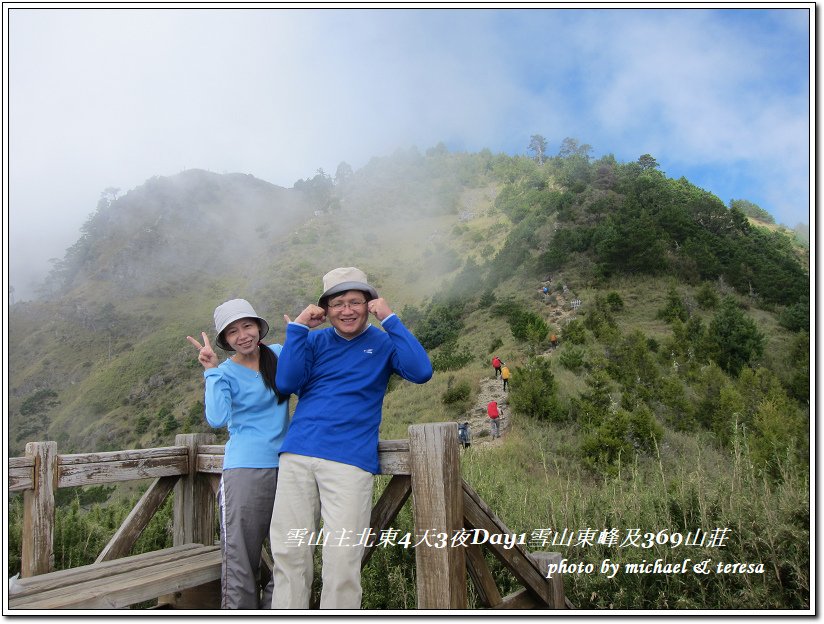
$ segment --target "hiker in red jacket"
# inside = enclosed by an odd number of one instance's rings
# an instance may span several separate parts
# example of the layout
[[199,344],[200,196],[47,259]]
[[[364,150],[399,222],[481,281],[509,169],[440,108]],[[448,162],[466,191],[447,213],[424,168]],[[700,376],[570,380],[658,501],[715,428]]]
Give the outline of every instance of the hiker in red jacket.
[[498,356],[497,355],[493,357],[492,361],[492,365],[495,371],[495,378],[497,379],[501,371],[502,362]]
[[499,416],[503,413],[499,409],[496,401],[489,402],[487,410],[489,419],[490,419],[491,433],[493,439],[500,437],[499,424]]

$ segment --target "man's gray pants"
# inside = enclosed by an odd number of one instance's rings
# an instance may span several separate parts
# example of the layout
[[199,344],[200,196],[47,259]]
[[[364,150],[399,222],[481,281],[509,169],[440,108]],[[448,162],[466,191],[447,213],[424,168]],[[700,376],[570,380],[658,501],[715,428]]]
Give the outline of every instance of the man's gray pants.
[[221,591],[221,609],[250,609],[271,608],[273,582],[271,577],[260,598],[259,571],[263,543],[269,532],[277,483],[278,468],[233,468],[223,472],[218,497],[220,512],[222,560]]

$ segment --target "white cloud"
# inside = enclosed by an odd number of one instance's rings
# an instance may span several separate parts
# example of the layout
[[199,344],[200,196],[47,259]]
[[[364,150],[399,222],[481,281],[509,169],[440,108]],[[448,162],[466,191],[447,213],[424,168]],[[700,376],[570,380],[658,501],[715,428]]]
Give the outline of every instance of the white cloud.
[[444,139],[463,148],[525,153],[530,134],[543,133],[555,148],[566,135],[593,145],[596,154],[612,152],[620,159],[634,159],[646,151],[667,162],[669,175],[687,175],[712,167],[730,172],[715,179],[740,180],[742,188],[716,192],[768,203],[790,225],[804,218],[808,146],[804,11],[753,12],[682,10],[253,10],[165,9],[17,10],[9,18],[10,227],[13,284],[21,282],[26,268],[42,272],[48,257],[61,256],[107,186],[130,189],[154,175],[171,175],[187,167],[245,172],[286,187],[322,167],[332,174],[340,160],[359,167],[372,157],[413,145],[425,149]]

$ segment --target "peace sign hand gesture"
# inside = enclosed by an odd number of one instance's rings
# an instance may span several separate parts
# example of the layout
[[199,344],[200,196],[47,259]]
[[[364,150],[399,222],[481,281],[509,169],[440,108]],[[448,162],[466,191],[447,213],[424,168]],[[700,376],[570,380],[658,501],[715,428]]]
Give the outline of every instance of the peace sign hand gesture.
[[214,368],[218,366],[219,362],[218,357],[215,353],[205,332],[202,332],[201,334],[205,345],[202,345],[191,336],[187,336],[188,341],[199,350],[198,361],[202,364],[205,369]]

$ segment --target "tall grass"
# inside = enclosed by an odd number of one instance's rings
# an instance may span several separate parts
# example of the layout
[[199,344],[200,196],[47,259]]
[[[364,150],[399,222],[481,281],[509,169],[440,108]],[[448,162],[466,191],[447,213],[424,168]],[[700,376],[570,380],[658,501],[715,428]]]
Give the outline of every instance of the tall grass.
[[[593,563],[594,573],[564,574],[565,593],[579,609],[808,609],[810,604],[809,511],[809,476],[797,470],[783,467],[779,483],[768,482],[754,470],[747,448],[737,441],[732,456],[717,453],[690,436],[668,432],[655,459],[629,458],[615,477],[596,477],[580,470],[569,451],[570,431],[540,427],[526,422],[495,451],[475,452],[475,448],[463,454],[463,475],[513,532],[530,534],[530,550],[557,551],[571,563]],[[625,572],[625,563],[656,562],[676,564],[688,558],[691,565],[710,559],[709,574],[696,574],[691,567],[683,574],[645,574]],[[714,530],[728,528],[721,546],[694,546],[651,543],[646,534],[661,534],[660,540],[676,532],[685,537],[699,529],[711,535]],[[541,544],[536,529],[568,530],[573,536],[570,545]],[[763,563],[764,573],[717,573],[718,563]],[[605,559],[620,565],[620,571],[611,579],[598,571]],[[598,534],[617,528],[618,544],[597,544]],[[636,545],[620,545],[634,529],[641,535]],[[588,530],[592,543],[576,543]]]

